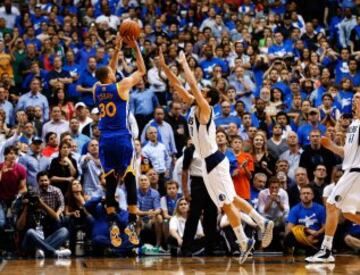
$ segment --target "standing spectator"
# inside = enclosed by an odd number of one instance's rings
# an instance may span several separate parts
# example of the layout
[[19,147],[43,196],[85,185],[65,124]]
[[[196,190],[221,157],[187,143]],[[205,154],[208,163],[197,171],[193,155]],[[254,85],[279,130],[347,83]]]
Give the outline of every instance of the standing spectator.
[[60,84],[62,87],[67,87],[67,85],[72,83],[73,81],[69,72],[63,69],[62,62],[62,60],[60,56],[56,56],[54,59],[53,63],[54,65],[53,70],[48,73],[47,78],[48,76],[48,81],[51,88],[58,88]]
[[229,102],[227,101],[223,101],[221,104],[221,115],[216,118],[215,120],[216,128],[221,127],[226,130],[228,127],[230,123],[236,123],[236,124],[239,129],[241,125],[241,121],[238,117],[231,115],[231,106]]
[[5,46],[4,41],[0,40],[0,76],[1,76],[5,73],[7,73],[12,80],[13,80],[14,77],[12,65],[12,56],[5,51]]
[[140,81],[136,86],[136,90],[131,94],[130,101],[130,109],[132,113],[133,113],[135,117],[137,122],[138,122],[139,132],[142,133],[145,126],[152,118],[155,109],[159,104],[157,97],[154,92],[152,88],[145,88],[144,81]]
[[[297,204],[291,208],[288,216],[287,235],[286,234],[284,246],[290,248],[301,248],[305,249],[307,255],[314,253],[315,247],[320,245],[322,240],[325,229],[325,215],[326,217],[325,209],[323,206],[313,202],[314,193],[311,187],[307,186],[308,187],[301,187],[300,192],[301,202]],[[294,233],[293,228],[297,225],[303,225],[306,238],[308,244],[306,245],[297,239],[297,234]]]
[[338,27],[339,31],[339,42],[342,48],[346,48],[351,45],[350,44],[351,32],[353,28],[357,25],[357,20],[356,15],[353,15],[352,10],[349,8],[345,8],[344,11],[344,16],[343,20],[339,23]]
[[42,137],[44,140],[48,133],[52,132],[56,134],[58,143],[59,143],[61,134],[62,134],[68,131],[69,127],[69,123],[63,119],[62,118],[61,111],[60,107],[56,106],[54,106],[51,111],[51,120],[44,124],[42,131]]
[[87,106],[84,102],[79,102],[75,104],[75,109],[76,117],[79,122],[79,132],[83,132],[81,131],[89,124],[93,122],[93,119],[89,117],[89,112]]
[[94,102],[92,92],[93,94],[93,86],[97,81],[96,76],[95,78],[95,73],[97,65],[95,57],[89,57],[87,61],[87,67],[81,74],[76,89],[80,94],[80,98],[81,102],[83,102],[90,108],[94,107]]
[[26,110],[27,107],[32,106],[37,106],[41,107],[44,121],[50,120],[49,119],[49,106],[48,99],[42,94],[41,93],[41,81],[39,78],[35,77],[31,82],[30,87],[30,92],[24,94],[20,97],[18,102],[16,106],[16,111],[21,110]]
[[84,194],[90,198],[95,197],[103,197],[105,193],[103,187],[105,184],[103,176],[103,170],[100,162],[99,155],[99,145],[98,141],[93,139],[87,144],[88,151],[86,155],[82,156],[80,163],[82,169],[83,175],[83,184]]
[[4,227],[6,222],[6,218],[7,208],[12,206],[11,204],[18,194],[24,193],[27,191],[26,182],[26,170],[23,165],[16,163],[17,152],[14,146],[5,147],[4,154],[5,159],[4,162],[0,163],[0,227],[1,232]]
[[157,56],[153,58],[153,63],[152,61],[153,66],[152,68],[148,70],[147,77],[149,83],[152,90],[154,91],[159,103],[161,106],[165,106],[167,102],[166,95],[166,90],[167,86],[165,82],[166,77],[160,68],[159,57],[157,57]]
[[49,175],[51,182],[51,184],[58,188],[62,191],[63,195],[66,194],[70,184],[73,180],[77,178],[79,173],[76,160],[71,156],[71,144],[66,141],[62,141],[59,146],[59,153],[58,157],[53,158],[50,165],[49,171]]
[[143,148],[142,151],[143,156],[151,161],[155,171],[159,174],[159,183],[158,190],[161,196],[166,194],[164,185],[166,180],[170,175],[171,159],[167,150],[164,144],[158,141],[158,136],[157,138],[158,133],[155,127],[150,126],[146,128],[146,134],[149,141]]
[[163,220],[161,214],[160,197],[159,192],[151,188],[150,187],[150,181],[146,175],[142,175],[139,179],[138,200],[138,208],[139,206],[138,214],[140,218],[137,225],[138,229],[138,236],[141,230],[146,229],[153,229],[155,233],[156,237],[156,245],[160,250],[162,239],[162,226]]
[[299,146],[298,141],[298,137],[296,133],[291,131],[288,135],[287,140],[287,144],[289,149],[284,152],[281,154],[279,159],[282,160],[282,159],[287,161],[289,165],[289,170],[287,174],[289,178],[293,181],[295,181],[295,171],[297,167],[299,167],[300,160],[301,154],[303,151]]
[[315,108],[311,108],[308,114],[308,122],[299,127],[297,132],[299,140],[300,145],[303,147],[310,144],[310,132],[313,130],[317,129],[319,130],[321,135],[324,135],[326,131],[326,127],[319,122],[319,114],[320,116],[319,110]]
[[43,140],[39,137],[33,137],[30,147],[31,150],[27,154],[20,157],[18,163],[23,165],[26,169],[27,175],[27,185],[29,189],[34,190],[37,188],[37,181],[36,177],[39,172],[47,170],[50,164],[50,158],[41,155]]
[[187,122],[187,120],[181,115],[182,107],[181,103],[177,102],[172,102],[170,105],[170,111],[166,114],[165,121],[171,125],[174,135],[175,143],[177,152],[176,157],[178,158],[182,155],[184,146],[186,145],[186,142],[189,136]]
[[72,118],[70,121],[69,129],[71,134],[72,139],[76,142],[77,146],[77,152],[81,154],[83,147],[84,146],[90,141],[90,137],[89,137],[85,135],[80,132],[80,126],[79,122],[77,118]]
[[237,195],[246,200],[250,201],[251,196],[250,195],[250,181],[252,177],[252,173],[254,172],[254,163],[253,158],[251,154],[243,151],[243,142],[240,136],[234,136],[231,141],[231,146],[237,160],[237,168],[234,173],[233,178],[235,189]]
[[260,173],[258,172],[265,173],[270,178],[273,174],[275,170],[275,166],[276,160],[267,150],[266,137],[262,132],[257,132],[254,138],[253,143],[253,154],[255,173]]
[[0,17],[5,19],[6,25],[7,28],[12,29],[14,28],[16,22],[16,18],[21,15],[17,7],[13,6],[11,0],[4,0],[4,7],[3,5],[0,9]]
[[267,147],[269,151],[269,153],[273,155],[277,160],[281,154],[288,150],[288,146],[286,140],[282,138],[283,132],[282,133],[282,128],[280,124],[274,124],[272,128],[272,136],[267,142]]
[[58,145],[59,145],[58,141],[57,134],[53,132],[48,132],[45,136],[45,141],[46,145],[43,149],[42,151],[42,155],[46,157],[50,157],[52,155],[56,152],[58,152]]
[[171,156],[173,156],[177,153],[175,141],[174,134],[173,130],[171,126],[168,122],[164,121],[165,115],[164,109],[161,107],[157,107],[155,110],[154,115],[154,119],[151,120],[145,127],[143,131],[141,136],[141,140],[144,145],[145,141],[145,137],[149,126],[155,127],[157,131],[157,140],[165,145],[168,152]]
[[14,114],[14,110],[13,106],[6,98],[6,91],[4,87],[0,87],[0,107],[5,113],[5,123],[10,126],[14,125],[15,121]]
[[311,186],[314,192],[314,202],[318,203],[319,204],[323,204],[323,191],[325,187],[330,183],[326,181],[327,174],[325,165],[319,164],[314,171],[314,177],[313,181],[311,181],[309,185]]
[[314,172],[317,165],[322,164],[326,167],[326,171],[327,175],[326,181],[328,182],[331,180],[331,176],[333,168],[336,164],[336,159],[334,153],[330,151],[321,145],[321,139],[319,130],[312,130],[310,133],[310,145],[306,146],[303,151],[300,158],[299,166],[306,168],[310,181],[312,181],[314,177]]
[[289,187],[287,191],[288,192],[289,200],[290,207],[292,207],[298,203],[300,202],[300,189],[303,187],[307,186],[309,183],[308,175],[307,174],[306,169],[302,167],[298,167],[295,172],[295,184]]

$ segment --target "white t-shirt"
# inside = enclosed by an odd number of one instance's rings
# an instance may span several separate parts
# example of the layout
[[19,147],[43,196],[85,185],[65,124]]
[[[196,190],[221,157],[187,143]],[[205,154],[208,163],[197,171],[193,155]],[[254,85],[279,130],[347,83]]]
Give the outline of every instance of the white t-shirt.
[[[170,219],[169,228],[169,230],[176,230],[176,231],[180,236],[182,239],[184,232],[186,220],[182,217],[174,216]],[[195,239],[199,238],[199,236],[203,236],[204,235],[202,226],[200,222],[201,221],[199,221],[195,237]]]

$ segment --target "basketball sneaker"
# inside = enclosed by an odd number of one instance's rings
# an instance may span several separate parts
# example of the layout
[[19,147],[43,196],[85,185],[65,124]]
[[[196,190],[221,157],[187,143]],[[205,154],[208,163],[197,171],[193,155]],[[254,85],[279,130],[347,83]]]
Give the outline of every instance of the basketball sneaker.
[[115,247],[120,247],[122,243],[122,240],[120,236],[120,230],[116,223],[115,222],[111,225],[110,230],[110,236],[111,244]]
[[239,259],[240,264],[243,264],[249,256],[251,253],[255,245],[255,241],[252,237],[252,239],[249,239],[248,241],[246,250],[241,250],[240,254]]
[[326,248],[322,248],[314,255],[310,257],[305,258],[305,261],[311,263],[331,263],[335,262],[335,259],[333,255],[332,254],[331,250],[330,250]]
[[272,241],[273,237],[273,234],[274,222],[270,220],[266,220],[265,223],[265,225],[263,230],[261,233],[261,238],[262,242],[261,243],[261,247],[264,248],[268,247]]
[[134,245],[134,246],[138,246],[140,242],[138,237],[136,233],[135,226],[135,224],[133,223],[129,223],[129,225],[125,228],[124,233],[128,236],[130,243]]

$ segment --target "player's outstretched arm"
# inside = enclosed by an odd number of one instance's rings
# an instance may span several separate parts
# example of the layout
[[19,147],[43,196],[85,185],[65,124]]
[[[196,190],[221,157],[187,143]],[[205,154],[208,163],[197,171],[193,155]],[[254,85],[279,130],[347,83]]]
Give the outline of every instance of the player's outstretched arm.
[[119,33],[118,33],[116,37],[116,41],[113,55],[110,61],[109,65],[112,70],[113,70],[114,74],[116,73],[118,62],[119,53],[122,47],[122,42],[123,40]]
[[122,93],[126,93],[125,97],[126,96],[127,96],[130,90],[143,79],[143,77],[146,73],[146,69],[144,61],[142,56],[141,51],[136,40],[132,37],[127,37],[127,39],[130,43],[129,44],[135,48],[136,62],[137,66],[137,70],[128,77],[124,78],[119,84],[122,90]]
[[184,102],[188,104],[192,104],[194,97],[183,88],[182,84],[175,74],[174,74],[166,64],[165,61],[161,48],[160,47],[159,54],[159,59],[161,68],[164,72],[168,79],[170,83],[178,93]]
[[322,146],[343,158],[344,156],[344,151],[343,147],[338,146],[332,141],[327,137],[323,137],[322,136],[321,141]]
[[207,98],[204,98],[197,84],[197,82],[187,62],[184,52],[181,52],[178,59],[179,63],[182,65],[184,72],[186,81],[187,81],[189,85],[197,103],[201,111],[201,117],[205,118],[206,122],[208,119],[211,113],[211,109],[209,104],[206,99]]

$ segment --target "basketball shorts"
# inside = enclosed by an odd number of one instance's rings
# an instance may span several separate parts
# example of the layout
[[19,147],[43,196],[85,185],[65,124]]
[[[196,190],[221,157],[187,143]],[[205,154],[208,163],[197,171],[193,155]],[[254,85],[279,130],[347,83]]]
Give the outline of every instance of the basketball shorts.
[[100,135],[99,148],[99,155],[101,163],[105,172],[106,173],[114,169],[119,175],[123,175],[125,172],[133,162],[134,150],[132,139],[132,136],[129,134],[108,133]]
[[203,177],[205,185],[211,198],[217,207],[221,208],[225,204],[231,204],[236,196],[234,185],[230,173],[230,165],[228,160],[224,154],[218,151],[207,157],[203,163]]
[[351,213],[355,214],[360,211],[360,172],[352,172],[351,170],[344,173],[344,174],[337,183],[334,188],[327,200],[328,203],[334,205],[338,208],[344,213]]

